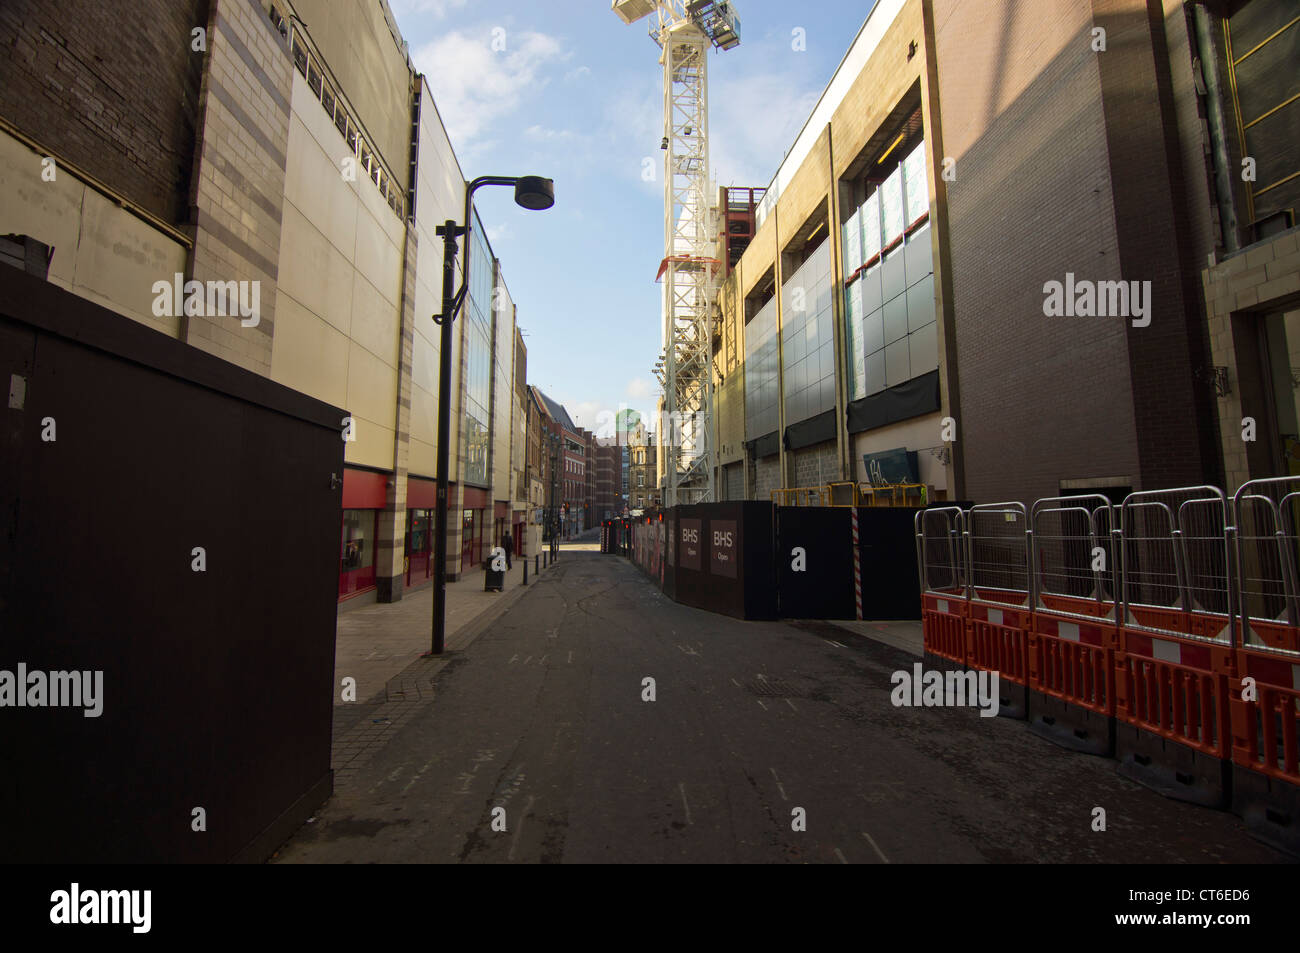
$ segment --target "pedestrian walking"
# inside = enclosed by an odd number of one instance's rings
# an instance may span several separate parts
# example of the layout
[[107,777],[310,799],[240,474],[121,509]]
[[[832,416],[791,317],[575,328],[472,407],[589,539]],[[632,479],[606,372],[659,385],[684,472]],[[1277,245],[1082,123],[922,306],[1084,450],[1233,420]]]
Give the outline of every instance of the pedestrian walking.
[[512,556],[514,552],[514,540],[510,530],[506,529],[501,541],[502,546],[505,552],[507,570],[512,569]]

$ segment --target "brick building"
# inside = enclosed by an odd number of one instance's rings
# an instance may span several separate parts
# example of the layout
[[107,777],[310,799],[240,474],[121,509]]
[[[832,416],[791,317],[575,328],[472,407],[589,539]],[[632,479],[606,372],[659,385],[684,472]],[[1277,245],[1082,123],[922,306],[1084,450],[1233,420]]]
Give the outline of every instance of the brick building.
[[649,433],[642,422],[637,422],[628,434],[629,478],[629,509],[634,512],[650,509],[659,506],[661,502],[657,448],[653,434]]
[[604,441],[598,440],[594,449],[596,468],[596,488],[594,518],[598,522],[622,515],[621,471],[622,447],[612,439]]

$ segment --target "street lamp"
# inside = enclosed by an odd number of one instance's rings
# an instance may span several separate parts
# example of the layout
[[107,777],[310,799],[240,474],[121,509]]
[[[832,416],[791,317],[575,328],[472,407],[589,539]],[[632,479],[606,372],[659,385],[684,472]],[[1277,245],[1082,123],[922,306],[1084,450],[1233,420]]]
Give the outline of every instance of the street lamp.
[[[472,196],[478,188],[489,185],[514,186],[516,204],[528,210],[546,210],[554,205],[554,180],[537,176],[510,177],[482,176],[467,184],[465,192],[464,226],[448,219],[434,230],[444,240],[443,312],[432,319],[441,326],[437,463],[437,499],[435,533],[435,561],[431,655],[441,655],[445,648],[446,582],[448,511],[452,325],[464,301],[468,289],[470,220]],[[466,237],[466,251],[462,259],[462,277],[460,291],[453,294],[457,240]]]

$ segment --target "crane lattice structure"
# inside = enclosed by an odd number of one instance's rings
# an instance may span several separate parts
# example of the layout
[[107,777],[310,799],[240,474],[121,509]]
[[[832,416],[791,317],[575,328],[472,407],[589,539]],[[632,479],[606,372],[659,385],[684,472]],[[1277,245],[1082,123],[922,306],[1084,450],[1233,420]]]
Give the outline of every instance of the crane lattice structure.
[[740,43],[740,25],[731,3],[712,0],[612,0],[612,10],[628,25],[650,16],[650,35],[660,47],[663,72],[664,121],[665,253],[658,272],[663,281],[664,350],[654,371],[664,389],[667,430],[660,426],[660,452],[665,454],[665,506],[714,500],[712,333],[712,308],[720,263],[716,257],[716,218],[709,173],[707,54],[711,46],[727,51]]

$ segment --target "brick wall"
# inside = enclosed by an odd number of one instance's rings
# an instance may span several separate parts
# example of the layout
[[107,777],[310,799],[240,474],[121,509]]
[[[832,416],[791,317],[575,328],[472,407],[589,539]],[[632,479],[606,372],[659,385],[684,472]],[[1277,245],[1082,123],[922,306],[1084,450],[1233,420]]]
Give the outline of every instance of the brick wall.
[[786,458],[790,478],[785,485],[793,487],[812,487],[821,486],[841,479],[841,471],[838,445],[834,440],[822,444],[787,453]]
[[965,493],[978,500],[1028,499],[1056,495],[1060,480],[1137,472],[1138,464],[1126,324],[1121,318],[1049,318],[1043,315],[1044,282],[1064,280],[1067,271],[1092,280],[1155,278],[1149,274],[1123,274],[1115,234],[1115,214],[1098,57],[1090,48],[1091,10],[1086,0],[996,0],[974,4],[951,0],[934,0],[935,42],[944,152],[955,160],[955,180],[947,183],[954,318],[962,411],[957,433],[965,467]]
[[1214,467],[1212,407],[1206,387],[1194,384],[1193,371],[1205,365],[1206,341],[1196,277],[1204,258],[1194,262],[1184,199],[1183,168],[1178,154],[1177,125],[1164,21],[1158,6],[1150,7],[1145,0],[1092,0],[1094,24],[1107,30],[1107,50],[1094,56],[1099,69],[1120,269],[1123,278],[1152,280],[1152,317],[1148,328],[1127,327],[1129,360],[1142,488],[1200,484],[1218,479]]
[[757,460],[753,468],[754,478],[754,491],[751,498],[764,501],[769,500],[771,491],[782,487],[783,483],[779,456],[774,456]]
[[204,53],[191,50],[191,30],[208,25],[208,0],[63,0],[6,0],[0,6],[0,115],[53,152],[77,165],[159,218],[176,225],[185,222]]

